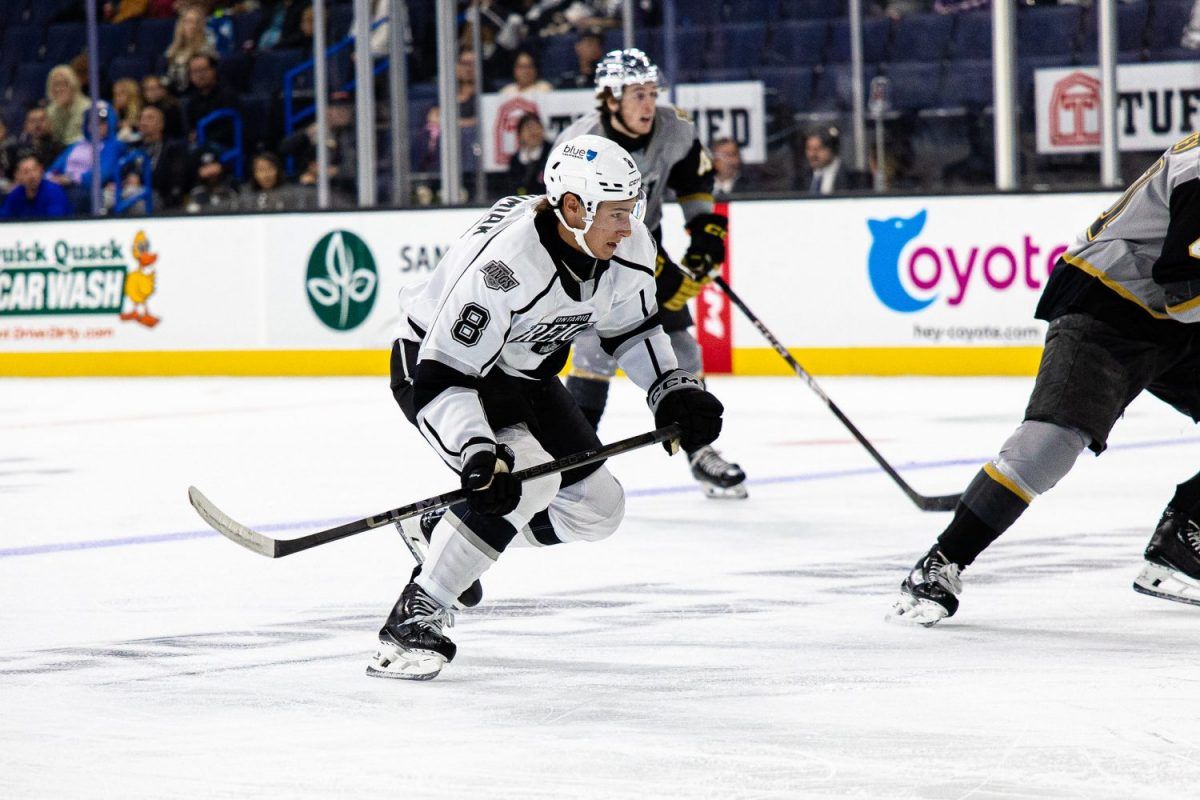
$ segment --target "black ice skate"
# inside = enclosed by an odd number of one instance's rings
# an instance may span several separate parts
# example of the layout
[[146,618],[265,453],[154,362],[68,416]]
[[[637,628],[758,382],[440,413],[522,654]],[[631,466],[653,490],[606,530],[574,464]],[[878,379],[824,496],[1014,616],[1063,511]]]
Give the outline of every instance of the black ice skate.
[[738,465],[727,461],[711,446],[705,446],[690,454],[689,459],[692,474],[700,484],[707,497],[722,499],[745,499],[748,495],[745,485],[746,475]]
[[368,676],[413,680],[429,680],[437,676],[445,664],[453,660],[457,647],[443,632],[443,626],[452,627],[455,613],[441,606],[414,582],[409,582],[379,633],[380,648],[366,669]]
[[1200,605],[1200,524],[1168,505],[1144,553],[1145,563],[1141,572],[1133,582],[1133,587],[1137,592],[1164,599],[1196,605]]
[[912,623],[930,627],[946,617],[954,616],[959,604],[957,596],[962,590],[960,575],[961,567],[947,559],[935,545],[928,553],[919,560],[901,585],[901,597],[895,604],[887,619]]
[[[411,517],[394,523],[406,545],[417,562],[409,580],[415,580],[421,571],[421,567],[425,561],[434,528],[448,510],[444,507],[425,512],[418,517]],[[482,601],[482,584],[477,580],[458,597],[460,607],[467,608],[476,606]]]

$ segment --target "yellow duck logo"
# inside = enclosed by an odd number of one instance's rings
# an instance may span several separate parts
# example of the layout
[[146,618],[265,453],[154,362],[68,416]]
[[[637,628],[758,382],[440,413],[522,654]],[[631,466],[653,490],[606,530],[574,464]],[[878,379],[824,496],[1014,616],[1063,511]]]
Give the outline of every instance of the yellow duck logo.
[[126,276],[124,292],[131,304],[130,310],[120,314],[120,319],[127,321],[135,320],[147,327],[153,327],[161,320],[149,313],[146,303],[155,290],[156,276],[155,264],[159,256],[151,252],[149,240],[144,231],[138,231],[134,238],[132,249],[133,256],[138,266]]

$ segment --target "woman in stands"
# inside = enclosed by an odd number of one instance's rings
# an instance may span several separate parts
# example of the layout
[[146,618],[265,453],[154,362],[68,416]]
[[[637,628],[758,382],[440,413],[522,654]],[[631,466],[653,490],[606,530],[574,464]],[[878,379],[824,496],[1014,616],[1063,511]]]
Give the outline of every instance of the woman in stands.
[[169,88],[178,95],[186,91],[189,87],[188,70],[188,63],[193,56],[200,54],[216,55],[215,48],[210,40],[203,8],[197,5],[187,5],[182,8],[176,24],[173,41],[164,54],[166,61],[166,77]]
[[78,141],[82,138],[83,115],[91,105],[91,99],[82,92],[79,80],[74,71],[67,65],[58,65],[52,69],[47,78],[46,88],[48,121],[51,134],[56,145],[60,148]]
[[122,78],[113,84],[113,108],[116,113],[118,129],[117,137],[120,141],[128,143],[139,139],[138,128],[143,101],[140,87],[137,81],[131,78]]

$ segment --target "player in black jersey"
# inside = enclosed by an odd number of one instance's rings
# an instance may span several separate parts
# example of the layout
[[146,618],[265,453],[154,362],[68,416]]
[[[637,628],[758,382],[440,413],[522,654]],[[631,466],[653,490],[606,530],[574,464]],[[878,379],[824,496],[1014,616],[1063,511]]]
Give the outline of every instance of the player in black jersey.
[[[1200,134],[1192,134],[1167,151],[1079,236],[1052,273],[1035,314],[1049,323],[1046,345],[1023,422],[1003,445],[997,458],[985,464],[965,491],[950,524],[904,580],[893,618],[929,626],[957,612],[962,584],[960,574],[1042,494],[1064,477],[1085,448],[1100,454],[1106,448],[1109,432],[1132,400],[1145,390],[1200,422],[1200,224]],[[1143,569],[1133,583],[1136,591],[1165,599],[1200,605],[1200,474],[1178,485],[1145,551]]]

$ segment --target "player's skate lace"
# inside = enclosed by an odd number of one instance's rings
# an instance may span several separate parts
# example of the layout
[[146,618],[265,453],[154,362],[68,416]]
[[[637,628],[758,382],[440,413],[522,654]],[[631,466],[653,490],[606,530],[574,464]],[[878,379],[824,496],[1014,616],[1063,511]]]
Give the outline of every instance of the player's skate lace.
[[938,584],[951,593],[957,595],[962,591],[962,584],[960,576],[960,568],[958,564],[944,560],[944,556],[939,552],[931,559],[927,568],[926,577],[929,582]]
[[406,623],[417,624],[436,633],[440,633],[443,627],[450,628],[454,626],[455,615],[453,609],[441,607],[437,604],[423,592],[418,592],[412,601]]
[[1189,544],[1196,553],[1200,556],[1200,527],[1194,522],[1189,519],[1185,531],[1185,533]]
[[691,462],[692,466],[710,475],[721,476],[735,468],[733,464],[727,461],[711,446],[705,446],[693,454]]

